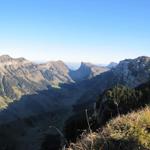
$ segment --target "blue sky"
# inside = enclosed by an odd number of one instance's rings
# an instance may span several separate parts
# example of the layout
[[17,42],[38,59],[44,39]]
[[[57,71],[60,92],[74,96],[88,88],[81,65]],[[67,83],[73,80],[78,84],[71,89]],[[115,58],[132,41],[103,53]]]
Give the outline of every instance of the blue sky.
[[150,0],[0,0],[0,54],[8,54],[14,57],[18,57],[22,56],[27,58],[27,59],[39,61],[56,60],[62,60],[66,62],[78,62],[83,61],[97,63],[107,63],[111,61],[118,61],[127,58],[134,58],[141,55],[146,55],[150,56]]

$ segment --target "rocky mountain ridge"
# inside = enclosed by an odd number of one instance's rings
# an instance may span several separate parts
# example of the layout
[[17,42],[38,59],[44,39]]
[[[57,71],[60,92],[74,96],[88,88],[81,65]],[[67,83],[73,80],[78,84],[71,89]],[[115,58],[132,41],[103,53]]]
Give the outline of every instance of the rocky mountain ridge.
[[[47,130],[50,124],[55,125],[59,128],[64,126],[63,121],[79,109],[83,110],[87,108],[88,105],[93,106],[93,103],[96,102],[97,96],[101,94],[106,90],[115,86],[116,85],[124,85],[131,88],[136,87],[141,84],[147,82],[150,78],[150,58],[142,56],[135,59],[131,59],[125,60],[120,62],[117,66],[110,69],[101,67],[94,66],[88,63],[82,63],[80,68],[76,71],[72,72],[62,61],[50,62],[42,64],[36,64],[25,59],[21,58],[17,59],[11,58],[7,56],[2,56],[0,63],[0,104],[1,108],[0,115],[0,128],[3,132],[3,124],[7,122],[4,132],[6,132],[9,128],[9,134],[12,133],[15,137],[16,129],[14,129],[14,124],[20,126],[20,121],[22,125],[20,132],[18,136],[17,143],[21,142],[22,148],[25,145],[31,146],[30,142],[26,142],[33,139],[29,138],[34,136],[40,138],[40,136],[44,137],[44,133],[45,132],[41,131],[39,136],[39,130]],[[32,131],[37,131],[29,134],[25,133],[27,133],[29,129]],[[38,147],[42,143],[33,138],[38,143]],[[25,134],[25,136],[22,136],[22,129]],[[38,148],[33,146],[35,150]],[[83,109],[81,105],[85,107]],[[40,125],[37,123],[39,121]]]
[[[75,82],[76,82],[70,74],[71,70],[61,61],[50,61],[45,63],[39,64],[34,63],[23,58],[13,58],[7,55],[2,55],[4,56],[0,56],[0,108],[5,110],[0,113],[1,121],[3,120],[7,121],[15,119],[17,117],[21,118],[26,117],[33,115],[44,113],[48,111],[52,111],[61,107],[66,107],[63,105],[70,105],[77,100],[79,96],[87,90],[80,90],[77,95],[76,92],[79,91],[79,86],[76,86]],[[88,68],[91,75],[95,70],[90,69],[90,67],[94,69],[94,65],[87,65],[82,64],[81,69],[84,65],[84,69]],[[80,81],[88,78],[85,76],[82,78],[80,78]],[[72,95],[74,98],[70,99]],[[61,87],[66,85],[66,87]],[[20,112],[22,113],[17,113]]]
[[109,70],[109,68],[100,66],[94,65],[90,63],[81,62],[81,64],[79,68],[79,69],[70,72],[70,76],[71,76],[73,80],[78,81],[90,79],[98,75],[100,75],[100,74]]
[[[44,90],[51,86],[53,87],[57,87],[61,84],[67,83],[67,84],[75,82],[73,77],[70,75],[72,71],[61,61],[50,61],[46,63],[40,64],[36,64],[23,58],[13,58],[7,55],[2,55],[4,56],[0,56],[0,82],[1,88],[0,92],[1,98],[2,100],[2,96],[5,97],[3,96],[13,99],[17,99],[26,94],[32,94],[36,92],[38,90]],[[91,74],[95,73],[96,68],[95,70],[94,65],[93,65],[86,67],[86,65],[82,64],[80,68],[84,70],[86,70],[87,68],[89,74]],[[83,71],[78,75],[83,77],[79,80],[87,79],[85,75],[82,75]],[[99,72],[94,75],[92,76],[94,76],[101,72]]]
[[[37,105],[43,109],[47,108],[46,111],[53,106],[54,103],[59,105],[66,104],[73,104],[73,100],[76,105],[81,104],[94,102],[98,94],[115,85],[120,84],[128,86],[132,88],[146,82],[150,79],[150,58],[145,56],[139,57],[135,59],[127,59],[120,62],[117,66],[110,69],[103,67],[96,66],[89,63],[82,63],[79,69],[75,71],[71,71],[62,61],[51,61],[46,63],[40,64],[36,64],[23,58],[12,58],[8,55],[0,56],[0,106],[2,109],[6,108],[11,103],[24,97],[23,99],[27,98],[34,99],[34,103],[31,101],[29,101],[32,110],[32,106]],[[18,106],[26,109],[25,105],[28,101],[24,100],[21,105]],[[43,95],[43,91],[49,91],[47,96]],[[60,88],[65,84],[66,88]],[[75,95],[73,99],[71,99],[71,95]],[[39,97],[35,95],[41,93]],[[29,95],[34,95],[33,98]],[[46,102],[42,103],[43,99]],[[67,99],[70,99],[68,102]]]
[[135,59],[128,59],[121,61],[120,62],[114,69],[112,69],[113,72],[115,77],[117,78],[118,82],[122,82],[122,83],[131,87],[135,87],[143,83],[147,82],[150,78],[150,57],[144,56],[140,56],[142,57],[139,57]]
[[87,90],[77,102],[77,107],[82,104],[83,105],[88,104],[95,101],[97,96],[102,93],[106,90],[115,86],[116,85],[124,85],[128,87],[133,88],[138,86],[150,80],[150,57],[144,56],[142,56],[135,59],[127,59],[120,61],[118,65],[116,67],[109,70],[93,78],[87,82]]

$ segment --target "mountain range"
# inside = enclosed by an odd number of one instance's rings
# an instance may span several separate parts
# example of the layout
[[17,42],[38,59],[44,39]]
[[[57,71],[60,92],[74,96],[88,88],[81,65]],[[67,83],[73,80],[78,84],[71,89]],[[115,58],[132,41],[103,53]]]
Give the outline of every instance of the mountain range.
[[79,69],[75,71],[70,70],[62,61],[51,61],[46,63],[40,64],[36,64],[23,58],[11,58],[11,57],[7,55],[2,55],[4,56],[0,56],[0,82],[1,88],[0,92],[1,98],[1,107],[7,105],[5,104],[2,105],[2,100],[6,100],[7,99],[12,100],[19,99],[22,95],[33,94],[37,92],[35,91],[42,90],[40,91],[48,89],[48,87],[59,87],[60,84],[68,83],[73,83],[77,80],[82,81],[80,80],[85,80],[89,78],[91,78],[109,69],[107,69],[107,68],[95,66],[91,64],[86,63],[82,63]]
[[[70,87],[75,88],[74,85],[77,81],[80,82],[91,78],[108,70],[108,68],[100,67],[87,63],[82,63],[79,69],[75,71],[70,70],[62,61],[50,61],[46,63],[38,64],[32,62],[23,58],[13,58],[7,55],[2,55],[4,56],[0,56],[0,106],[1,110],[5,110],[0,115],[4,114],[4,119],[1,119],[0,123],[9,119],[13,120],[17,117],[14,116],[22,117],[21,118],[26,116],[36,115],[44,112],[51,111],[56,108],[64,104],[68,105],[71,102],[66,102],[66,99],[69,99],[71,93],[75,92],[75,90],[70,91]],[[64,88],[60,87],[68,84],[69,88]],[[57,107],[53,107],[56,103]],[[7,112],[9,117],[6,117]],[[59,96],[61,99],[58,100]],[[21,113],[17,114],[19,113],[21,109]],[[27,110],[28,107],[28,112]]]
[[[26,114],[26,103],[30,103],[30,109],[36,105],[46,111],[53,109],[53,104],[62,105],[73,105],[74,102],[75,105],[87,103],[95,101],[96,96],[101,93],[107,89],[112,87],[117,84],[126,85],[130,87],[135,87],[149,80],[150,76],[150,58],[145,56],[139,57],[135,59],[127,59],[122,61],[118,64],[112,63],[106,67],[98,66],[88,63],[82,62],[80,67],[76,70],[71,70],[61,61],[50,61],[46,63],[38,64],[32,62],[23,58],[13,58],[7,55],[2,55],[0,58],[0,106],[1,110],[6,110],[10,103],[10,107],[15,102],[21,103],[22,111]],[[71,94],[77,95],[72,100],[70,97]],[[45,91],[49,94],[45,95],[41,92]],[[31,99],[37,99],[33,101],[29,101],[29,95]],[[41,103],[42,99],[44,99],[45,103]],[[18,106],[15,106],[15,109],[18,109]],[[25,99],[21,102],[20,99]],[[71,99],[68,101],[65,99]],[[33,113],[36,114],[37,112]],[[39,98],[36,97],[39,96]]]
[[[10,133],[15,134],[14,131],[15,131],[14,126],[20,126],[22,123],[22,127],[18,133],[17,138],[17,142],[22,147],[19,149],[24,150],[23,147],[28,144],[30,145],[28,149],[30,150],[32,145],[32,150],[36,150],[39,145],[41,141],[33,145],[26,139],[29,138],[33,143],[34,137],[32,140],[28,137],[33,134],[37,137],[44,136],[43,132],[40,133],[37,131],[46,130],[50,124],[63,128],[64,121],[76,112],[84,109],[92,105],[96,100],[98,96],[108,89],[112,88],[116,85],[123,85],[132,88],[134,88],[150,80],[150,57],[142,56],[135,59],[126,59],[118,63],[120,64],[112,63],[105,67],[82,62],[80,67],[76,70],[72,70],[68,68],[66,64],[61,61],[51,61],[44,63],[38,64],[25,59],[26,58],[13,58],[7,55],[2,55],[0,58],[0,126],[0,136],[2,131],[9,130]],[[23,129],[25,133],[29,130],[32,130],[31,135],[26,134],[22,136]],[[4,125],[6,125],[5,130],[2,130]],[[35,126],[36,123],[40,125]]]

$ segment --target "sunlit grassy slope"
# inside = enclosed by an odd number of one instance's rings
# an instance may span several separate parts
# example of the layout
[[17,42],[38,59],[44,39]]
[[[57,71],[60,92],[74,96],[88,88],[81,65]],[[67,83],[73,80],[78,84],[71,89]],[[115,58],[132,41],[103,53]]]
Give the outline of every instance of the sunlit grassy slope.
[[150,148],[150,107],[145,107],[147,108],[125,115],[119,116],[116,118],[107,123],[105,127],[96,132],[82,134],[81,139],[78,139],[76,143],[74,143],[70,144],[70,146],[68,150],[149,150]]

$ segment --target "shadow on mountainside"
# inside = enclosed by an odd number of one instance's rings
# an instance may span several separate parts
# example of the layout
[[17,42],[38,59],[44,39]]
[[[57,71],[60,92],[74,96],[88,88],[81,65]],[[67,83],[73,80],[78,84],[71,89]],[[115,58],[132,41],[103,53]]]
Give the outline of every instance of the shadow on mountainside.
[[[0,111],[0,149],[11,150],[34,150],[38,149],[45,139],[47,133],[51,137],[51,133],[49,130],[49,126],[52,125],[56,126],[58,128],[62,128],[64,120],[70,115],[71,111],[70,105],[74,102],[73,101],[71,102],[73,95],[75,98],[76,92],[76,87],[72,84],[68,85],[61,85],[61,88],[58,88],[48,87],[48,90],[39,91],[35,94],[22,96],[20,100],[17,100],[12,103],[10,103],[6,109]],[[54,135],[58,132],[54,131]],[[55,145],[54,141],[52,145]]]
[[[35,94],[22,96],[20,100],[17,100],[12,103],[10,103],[6,109],[1,111],[0,114],[0,148],[2,147],[7,150],[7,149],[16,150],[34,150],[39,149],[39,147],[43,143],[47,133],[50,137],[52,133],[49,130],[49,125],[53,125],[59,128],[59,129],[63,129],[64,123],[72,114],[73,116],[73,111],[77,112],[87,107],[96,101],[97,96],[105,90],[115,85],[117,81],[115,80],[112,71],[107,72],[103,73],[90,80],[84,80],[80,82],[68,84],[60,84],[60,88],[48,87],[48,90],[39,91]],[[53,132],[56,134],[56,131]]]
[[[88,82],[84,81],[82,83],[62,84],[61,84],[59,88],[48,87],[48,90],[39,91],[35,94],[29,95],[25,95],[20,98],[20,100],[17,100],[12,103],[10,103],[6,109],[0,111],[0,149],[10,150],[35,150],[39,148],[43,142],[47,140],[46,136],[51,137],[51,134],[58,134],[56,132],[52,133],[48,130],[50,125],[56,126],[57,128],[62,129],[64,122],[72,113],[72,105],[75,104],[78,99],[86,92],[87,88],[86,87]],[[55,145],[53,141],[53,147]],[[51,145],[49,142],[49,147]],[[44,149],[44,146],[41,147]]]

